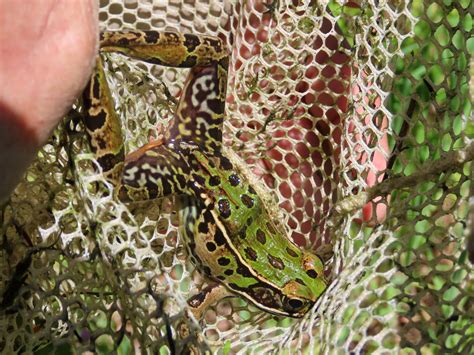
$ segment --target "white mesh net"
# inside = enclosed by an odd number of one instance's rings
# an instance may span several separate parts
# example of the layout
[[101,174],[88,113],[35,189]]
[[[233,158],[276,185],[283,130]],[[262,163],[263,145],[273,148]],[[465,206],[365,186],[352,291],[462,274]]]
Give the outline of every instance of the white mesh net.
[[[243,159],[278,202],[290,238],[303,248],[314,250],[326,246],[334,251],[326,269],[331,285],[307,316],[299,320],[270,316],[237,297],[224,300],[211,307],[199,323],[187,316],[186,301],[206,284],[188,261],[177,231],[178,223],[171,198],[126,206],[111,199],[111,188],[98,172],[80,123],[71,114],[53,134],[2,211],[2,234],[0,289],[2,296],[0,351],[4,353],[65,351],[186,353],[190,351],[251,352],[305,351],[309,353],[364,352],[444,353],[448,351],[469,353],[474,351],[474,288],[472,270],[465,247],[468,228],[471,164],[474,154],[470,142],[474,135],[469,88],[469,59],[474,49],[471,0],[385,1],[247,0],[154,0],[102,0],[99,16],[103,29],[153,29],[215,35],[225,40],[232,52],[224,136],[225,144]],[[172,116],[187,71],[144,64],[112,53],[106,57],[106,70],[123,124],[128,153],[162,134]]]

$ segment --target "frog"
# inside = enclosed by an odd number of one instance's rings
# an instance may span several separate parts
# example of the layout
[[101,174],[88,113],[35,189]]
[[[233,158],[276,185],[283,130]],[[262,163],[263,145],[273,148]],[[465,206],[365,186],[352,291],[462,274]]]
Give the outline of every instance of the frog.
[[[258,308],[273,315],[297,318],[303,317],[327,288],[323,258],[318,254],[300,249],[287,235],[286,229],[269,211],[260,192],[229,156],[223,146],[222,136],[225,111],[229,57],[226,43],[218,37],[177,32],[149,30],[143,31],[101,31],[99,49],[94,72],[82,95],[83,109],[82,119],[91,149],[105,179],[112,184],[115,198],[125,204],[173,196],[179,219],[179,232],[187,253],[196,269],[209,280],[209,286],[188,300],[188,305],[195,318],[201,318],[208,307],[225,297],[234,296],[242,297]],[[122,128],[107,81],[102,57],[103,53],[115,53],[156,65],[190,69],[171,122],[161,138],[125,155]]]

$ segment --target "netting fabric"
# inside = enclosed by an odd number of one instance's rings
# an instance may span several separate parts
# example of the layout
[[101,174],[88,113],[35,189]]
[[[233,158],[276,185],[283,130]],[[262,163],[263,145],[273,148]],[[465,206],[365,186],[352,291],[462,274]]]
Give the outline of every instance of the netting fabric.
[[[186,301],[207,283],[189,262],[180,239],[173,198],[125,205],[112,199],[112,189],[99,172],[79,120],[72,114],[65,119],[39,153],[1,213],[2,235],[0,254],[0,352],[5,353],[44,351],[119,353],[282,352],[332,353],[337,352],[468,353],[474,351],[474,282],[466,241],[472,233],[468,217],[470,212],[469,197],[474,194],[470,184],[474,130],[469,82],[469,64],[474,48],[471,0],[387,1],[247,0],[101,0],[100,17],[102,29],[152,29],[214,35],[224,40],[230,49],[230,69],[224,135],[226,148],[241,159],[274,199],[291,239],[302,248],[332,250],[326,266],[330,287],[302,320],[269,315],[238,297],[226,299],[210,307],[199,322],[188,315]],[[128,153],[163,134],[171,119],[188,70],[152,66],[111,53],[105,57],[108,79],[123,123]]]

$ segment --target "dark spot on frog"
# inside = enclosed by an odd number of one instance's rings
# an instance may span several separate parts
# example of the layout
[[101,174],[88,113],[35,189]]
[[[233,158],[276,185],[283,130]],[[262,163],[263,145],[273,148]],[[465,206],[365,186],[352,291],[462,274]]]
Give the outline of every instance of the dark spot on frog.
[[255,250],[249,247],[248,246],[245,250],[246,255],[250,260],[255,261],[257,260],[257,254]]
[[233,289],[238,290],[240,290],[240,288],[237,284],[233,283],[229,283],[228,286]]
[[[96,137],[95,140],[95,142],[98,148],[101,149],[106,149],[109,143],[107,140],[103,139],[103,137]],[[136,182],[137,179],[135,178],[136,174],[134,174],[134,179],[131,180],[131,184],[133,184],[136,186],[138,186],[138,182]],[[148,184],[148,181],[147,182]]]
[[214,252],[216,249],[217,248],[215,243],[211,242],[207,242],[206,245],[207,250],[211,252]]
[[[196,91],[195,92],[195,97],[197,101],[197,106],[194,106],[196,109],[195,117],[199,116],[203,118],[206,122],[209,122],[212,118],[213,117],[203,110],[202,109],[202,103],[208,101],[208,96],[210,95],[211,91],[206,87],[200,86],[200,90]],[[194,80],[198,79],[195,76]]]
[[221,275],[218,275],[217,278],[218,279],[222,281],[226,280],[225,279],[225,277]]
[[287,247],[286,250],[288,254],[289,255],[293,257],[298,257],[298,256],[297,252],[292,249],[289,247]]
[[[162,183],[163,194],[167,195],[174,192],[174,188],[172,184],[166,179],[161,179]],[[149,181],[147,181],[147,186],[151,184],[154,185],[154,183]]]
[[218,207],[221,217],[226,218],[228,218],[231,214],[230,202],[226,199],[220,199],[218,203]]
[[[207,102],[208,106],[213,112],[218,113],[218,114],[223,112],[224,110],[224,102],[217,98],[218,99],[208,99]],[[219,84],[217,78],[218,77],[213,76],[213,81],[217,87]]]
[[148,43],[156,43],[160,37],[159,32],[155,31],[149,31],[145,32],[145,41]]
[[224,274],[228,276],[229,276],[233,275],[234,271],[232,269],[228,269],[224,271]]
[[178,174],[176,175],[175,176],[175,177],[180,188],[183,189],[184,189],[184,188],[186,184],[186,177],[185,179],[184,175]]
[[121,39],[117,40],[117,44],[120,46],[129,46],[130,41],[129,40],[128,38],[119,38]]
[[271,265],[275,268],[281,270],[285,269],[284,268],[284,264],[283,262],[280,258],[273,256],[269,254],[268,256],[268,260]]
[[247,220],[247,226],[250,226],[253,222],[253,220],[250,216]]
[[224,170],[232,170],[233,168],[233,166],[229,159],[223,156],[222,156],[220,160],[221,165]]
[[211,275],[211,269],[209,267],[205,266],[203,268],[204,273],[209,276]]
[[199,223],[198,227],[198,231],[201,233],[205,234],[209,232],[208,223],[202,222],[200,223]]
[[306,272],[308,276],[314,279],[318,277],[318,275],[316,271],[312,269],[308,270]]
[[240,275],[244,277],[253,278],[253,276],[250,272],[248,268],[244,267],[241,265],[237,268],[236,272]]
[[197,174],[193,174],[193,176],[194,180],[202,186],[205,185],[205,178]]
[[240,181],[240,178],[235,174],[231,174],[228,179],[231,185],[235,187],[235,186],[239,185]]
[[99,164],[103,169],[105,171],[107,171],[112,169],[119,163],[120,163],[123,158],[123,154],[122,149],[119,154],[111,154],[113,153],[103,155],[97,159]]
[[184,46],[186,47],[189,52],[190,52],[194,51],[197,46],[201,44],[201,42],[197,36],[185,34]]
[[204,221],[208,223],[213,222],[213,217],[211,212],[210,209],[206,209],[203,214],[204,220]]
[[251,195],[252,194],[256,195],[256,192],[252,186],[249,186],[248,191]]
[[[94,76],[94,80],[92,82],[91,80],[92,88],[92,96],[100,101],[101,93],[100,77],[98,74]],[[90,102],[90,98],[88,97],[85,98],[88,100],[88,104]],[[88,123],[87,120],[86,122]]]
[[276,234],[276,231],[273,225],[274,224],[268,223],[266,225],[268,230],[270,234]]
[[220,141],[222,138],[222,131],[219,129],[213,128],[209,128],[207,132],[211,137],[218,141]]
[[226,265],[230,264],[230,259],[225,257],[220,257],[218,260],[218,264],[222,266],[226,266]]
[[305,285],[304,281],[299,278],[296,278],[295,281],[300,284],[303,285]]
[[226,242],[225,238],[221,230],[217,228],[214,236],[214,240],[218,246],[221,246],[225,244]]
[[100,129],[102,129],[107,119],[107,114],[105,110],[101,109],[99,112],[93,115],[89,115],[90,119],[89,118],[86,122],[87,129],[93,131]]
[[220,185],[221,181],[220,182],[220,177],[218,176],[211,176],[209,179],[209,185],[212,186],[216,186]]
[[249,196],[245,194],[241,195],[241,200],[244,205],[248,208],[252,208],[254,204],[254,200]]
[[239,231],[239,235],[241,239],[245,239],[247,235],[247,227],[245,226]]
[[266,236],[264,232],[260,229],[258,229],[256,233],[256,238],[260,243],[264,245],[266,242]]

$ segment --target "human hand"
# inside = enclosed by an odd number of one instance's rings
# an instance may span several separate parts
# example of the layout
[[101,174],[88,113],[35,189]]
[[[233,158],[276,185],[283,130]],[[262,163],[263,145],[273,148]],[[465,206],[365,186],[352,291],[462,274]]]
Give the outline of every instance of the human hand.
[[50,133],[69,110],[76,97],[80,94],[91,74],[97,49],[98,31],[97,0],[0,0],[0,172],[0,202],[4,201],[10,194],[35,155],[36,150],[45,142]]

